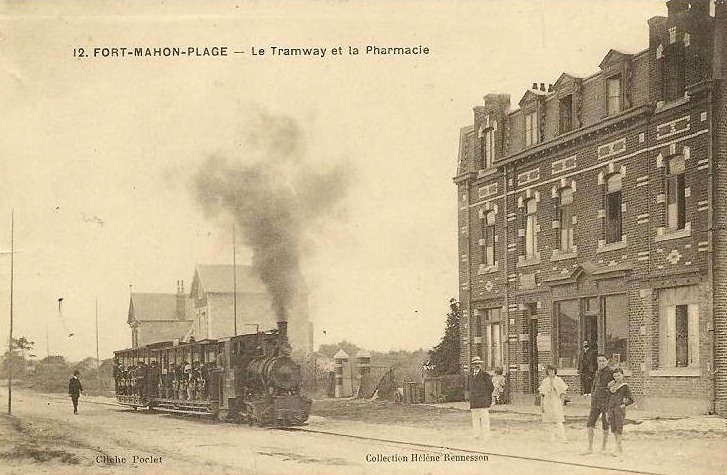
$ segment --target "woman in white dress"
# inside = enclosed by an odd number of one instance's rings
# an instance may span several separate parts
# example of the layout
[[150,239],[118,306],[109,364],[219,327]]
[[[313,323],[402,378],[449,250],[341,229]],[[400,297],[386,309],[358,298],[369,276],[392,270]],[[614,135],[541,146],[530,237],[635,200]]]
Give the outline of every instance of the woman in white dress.
[[557,368],[552,365],[547,365],[547,376],[541,384],[538,391],[541,395],[541,402],[542,418],[543,422],[552,424],[550,431],[550,439],[554,440],[557,433],[563,441],[566,441],[564,426],[564,410],[563,412],[565,393],[568,387],[566,383],[557,375]]

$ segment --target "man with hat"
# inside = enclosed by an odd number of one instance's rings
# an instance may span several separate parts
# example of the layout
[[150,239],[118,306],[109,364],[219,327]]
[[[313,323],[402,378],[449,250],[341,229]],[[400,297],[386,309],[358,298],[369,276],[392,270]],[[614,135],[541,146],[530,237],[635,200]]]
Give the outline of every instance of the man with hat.
[[492,395],[494,387],[490,375],[482,369],[483,361],[478,357],[472,358],[472,374],[469,379],[470,397],[470,404],[474,437],[479,439],[481,437],[489,438],[490,434],[490,426],[489,411],[492,401]]
[[78,414],[78,402],[80,394],[83,390],[79,377],[80,372],[78,370],[74,370],[72,376],[69,381],[69,397],[71,397],[73,404],[74,414]]

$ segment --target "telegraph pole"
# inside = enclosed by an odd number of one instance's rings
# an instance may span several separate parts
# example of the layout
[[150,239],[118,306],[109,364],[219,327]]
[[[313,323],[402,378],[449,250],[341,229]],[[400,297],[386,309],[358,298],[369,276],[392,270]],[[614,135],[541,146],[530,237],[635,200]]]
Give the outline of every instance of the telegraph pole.
[[97,376],[98,380],[99,390],[101,389],[101,382],[100,363],[99,354],[98,331],[98,300],[96,296],[95,303],[95,325],[96,347],[97,369]]
[[234,335],[237,336],[237,297],[236,274],[236,253],[235,230],[235,225],[233,220],[232,232],[233,242],[233,302],[234,326]]
[[14,210],[11,210],[11,231],[10,270],[10,313],[9,336],[9,349],[8,382],[8,414],[12,415],[12,388],[13,366],[13,304],[14,282]]

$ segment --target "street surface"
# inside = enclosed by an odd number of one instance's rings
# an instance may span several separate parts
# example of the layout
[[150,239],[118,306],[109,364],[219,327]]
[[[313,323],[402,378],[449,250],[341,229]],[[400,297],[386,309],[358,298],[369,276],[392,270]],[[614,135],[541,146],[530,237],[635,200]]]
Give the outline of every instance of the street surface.
[[[710,437],[700,440],[677,437],[666,444],[639,440],[625,440],[627,455],[619,460],[607,455],[581,456],[583,430],[578,427],[569,427],[570,443],[549,442],[540,426],[517,414],[493,414],[493,441],[474,441],[469,436],[466,410],[453,413],[459,428],[448,427],[447,419],[437,428],[374,424],[313,416],[305,431],[285,431],[225,423],[213,423],[207,419],[133,410],[113,405],[113,400],[106,398],[82,398],[78,415],[73,416],[70,401],[59,395],[48,396],[24,390],[14,392],[13,411],[21,429],[16,430],[5,420],[0,446],[7,446],[6,438],[22,456],[0,458],[0,473],[155,473],[316,474],[339,473],[480,473],[495,474],[518,473],[559,474],[568,473],[611,474],[635,469],[647,473],[710,473],[724,473],[725,437]],[[496,453],[557,460],[568,465],[503,456]],[[436,446],[408,445],[371,439],[384,439]],[[660,456],[675,463],[653,464]],[[337,432],[354,436],[343,437],[319,432]],[[588,464],[612,469],[594,469]]]

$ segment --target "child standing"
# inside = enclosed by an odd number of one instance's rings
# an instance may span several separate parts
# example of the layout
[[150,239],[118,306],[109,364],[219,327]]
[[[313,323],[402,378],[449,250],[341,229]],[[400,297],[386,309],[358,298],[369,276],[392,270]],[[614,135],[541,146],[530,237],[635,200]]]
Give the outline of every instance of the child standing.
[[616,452],[612,455],[617,456],[623,453],[621,441],[625,416],[625,407],[634,403],[630,390],[625,380],[622,368],[616,368],[613,373],[614,381],[609,382],[609,387],[610,393],[608,403],[608,412],[609,422],[616,441]]
[[550,432],[550,439],[554,441],[556,432],[565,443],[566,441],[564,424],[564,412],[563,408],[564,404],[565,393],[568,387],[566,383],[557,375],[557,368],[552,365],[547,365],[547,375],[541,384],[538,390],[542,396],[541,400],[542,418],[543,422],[556,424]]
[[495,374],[492,378],[492,382],[494,387],[493,394],[493,402],[496,404],[504,404],[503,395],[505,387],[505,378],[503,374],[503,369],[498,367],[495,371]]

